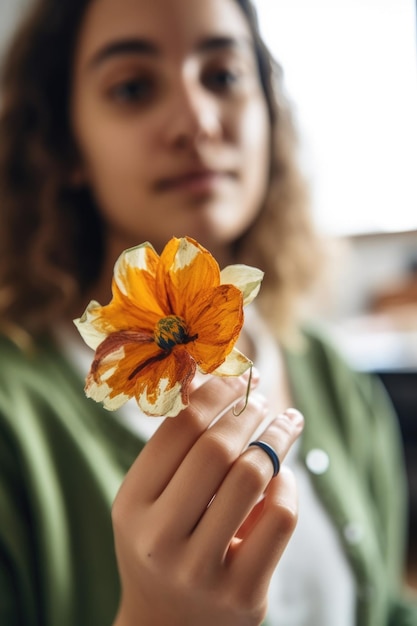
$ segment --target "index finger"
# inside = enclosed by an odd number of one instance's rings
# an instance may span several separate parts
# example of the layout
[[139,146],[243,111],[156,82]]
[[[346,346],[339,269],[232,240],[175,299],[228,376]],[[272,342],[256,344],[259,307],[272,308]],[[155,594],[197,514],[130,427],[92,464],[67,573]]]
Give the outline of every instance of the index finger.
[[[140,494],[141,500],[155,500],[162,492],[191,448],[203,432],[209,427],[212,422],[246,396],[249,377],[247,373],[239,377],[211,377],[199,387],[192,392],[189,406],[176,417],[166,419],[145,446],[126,476],[124,489],[129,489],[130,484],[135,493]],[[255,370],[252,375],[252,387],[256,386],[259,380],[259,376]]]

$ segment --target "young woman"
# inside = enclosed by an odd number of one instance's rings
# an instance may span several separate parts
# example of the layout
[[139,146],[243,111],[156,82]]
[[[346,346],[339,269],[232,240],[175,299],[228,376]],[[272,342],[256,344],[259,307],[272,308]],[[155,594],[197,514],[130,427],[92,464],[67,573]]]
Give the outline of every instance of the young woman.
[[[0,389],[0,623],[51,626],[258,625],[265,617],[276,626],[403,626],[416,622],[417,612],[401,598],[404,537],[404,480],[397,425],[376,382],[351,372],[323,339],[299,325],[295,305],[315,276],[321,250],[309,222],[304,185],[297,167],[294,134],[279,72],[260,39],[253,10],[248,0],[37,0],[16,35],[4,65],[0,125],[0,319],[2,331]],[[191,236],[210,250],[221,266],[242,262],[260,267],[266,274],[256,308],[249,309],[238,345],[257,367],[247,408],[240,416],[232,409],[244,398],[249,379],[208,377],[193,386],[189,406],[175,419],[146,418],[130,403],[114,415],[85,397],[83,380],[93,359],[71,323],[92,299],[108,303],[113,266],[122,250],[149,240],[159,253],[171,237]],[[283,466],[276,476],[267,453],[249,442],[259,437],[276,451]]]

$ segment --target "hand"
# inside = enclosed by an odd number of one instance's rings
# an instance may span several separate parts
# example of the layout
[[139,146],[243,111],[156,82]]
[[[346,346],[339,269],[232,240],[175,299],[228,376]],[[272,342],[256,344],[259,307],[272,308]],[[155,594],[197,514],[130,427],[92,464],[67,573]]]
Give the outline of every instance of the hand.
[[[245,448],[268,413],[266,403],[259,395],[251,393],[247,407],[239,417],[233,409],[246,394],[247,377],[237,378],[211,377],[191,394],[189,407],[175,418],[167,418],[142,451],[128,473],[114,503],[113,520],[117,556],[122,586],[122,597],[115,626],[256,626],[264,619],[267,606],[267,594],[271,576],[295,527],[297,515],[296,488],[292,473],[284,467],[274,479],[272,462],[260,447]],[[302,429],[303,419],[297,411],[289,410],[271,423],[260,438],[274,447],[282,461]],[[220,414],[224,415],[208,428]]]

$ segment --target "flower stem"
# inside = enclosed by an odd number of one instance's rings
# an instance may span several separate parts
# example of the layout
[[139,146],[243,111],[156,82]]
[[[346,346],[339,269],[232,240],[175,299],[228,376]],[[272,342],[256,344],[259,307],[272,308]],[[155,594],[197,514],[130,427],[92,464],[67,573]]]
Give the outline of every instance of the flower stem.
[[245,398],[245,401],[243,407],[237,412],[235,411],[235,407],[233,407],[233,415],[238,416],[242,414],[246,408],[248,404],[249,397],[251,384],[252,376],[253,364],[250,365],[250,370],[247,387]]

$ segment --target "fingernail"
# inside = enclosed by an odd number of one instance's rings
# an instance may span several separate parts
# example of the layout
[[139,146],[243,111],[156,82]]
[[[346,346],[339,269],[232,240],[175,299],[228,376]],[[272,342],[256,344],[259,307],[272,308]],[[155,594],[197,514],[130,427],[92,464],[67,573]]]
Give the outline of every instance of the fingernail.
[[304,418],[300,411],[294,408],[289,408],[284,411],[284,415],[292,422],[296,425],[303,425],[304,423]]

